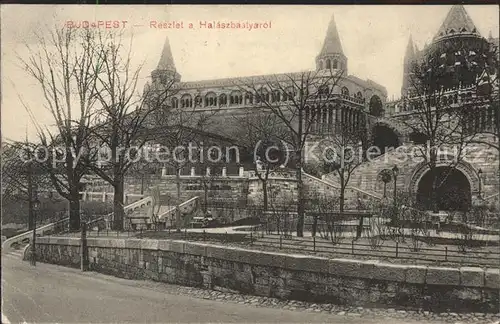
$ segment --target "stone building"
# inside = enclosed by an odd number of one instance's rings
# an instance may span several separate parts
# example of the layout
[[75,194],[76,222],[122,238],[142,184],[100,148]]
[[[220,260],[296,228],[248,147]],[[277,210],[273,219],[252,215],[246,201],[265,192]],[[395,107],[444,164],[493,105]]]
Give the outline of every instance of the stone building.
[[[498,38],[486,38],[481,35],[462,5],[454,5],[429,45],[420,50],[415,46],[410,35],[404,59],[404,69],[401,99],[386,104],[386,116],[371,123],[374,144],[381,146],[405,147],[405,150],[397,150],[384,154],[374,161],[365,163],[356,173],[353,179],[353,185],[368,191],[381,193],[383,186],[380,180],[380,173],[385,169],[390,169],[397,165],[400,171],[396,183],[397,188],[412,195],[418,200],[426,200],[431,184],[431,178],[427,164],[410,159],[408,153],[412,148],[424,144],[429,138],[408,126],[418,119],[423,110],[417,108],[424,97],[428,102],[429,109],[459,109],[466,115],[461,121],[460,129],[462,134],[466,130],[484,142],[498,143],[498,135],[499,120],[498,91]],[[459,209],[468,208],[477,197],[488,202],[498,201],[498,178],[499,158],[498,151],[487,145],[469,142],[464,145],[464,157],[458,159],[454,168],[449,169],[450,161],[438,161],[438,172],[444,180],[438,191],[439,209]],[[426,94],[421,93],[423,88],[417,84],[412,76],[416,72],[415,67],[423,62],[430,68],[440,71],[425,90]],[[484,68],[474,73],[468,73],[475,64]],[[458,155],[450,144],[447,154]],[[490,95],[484,96],[484,86]],[[487,81],[484,77],[489,77],[492,82]],[[390,190],[395,185],[391,181]]]
[[[386,89],[375,82],[348,74],[348,58],[344,53],[334,17],[329,21],[323,45],[315,59],[316,70],[306,72],[318,79],[337,71],[340,76],[333,84],[327,85],[328,101],[318,106],[307,107],[306,120],[312,115],[310,128],[313,141],[333,135],[346,126],[365,130],[368,143],[381,148],[381,155],[370,161],[364,162],[353,174],[346,193],[347,205],[352,207],[361,199],[381,199],[384,191],[379,174],[385,169],[392,169],[396,166],[400,173],[388,185],[386,192],[392,193],[394,184],[399,191],[407,192],[417,199],[425,200],[426,193],[429,189],[429,173],[427,164],[408,158],[411,148],[425,143],[426,139],[407,126],[407,121],[417,118],[412,99],[419,97],[411,78],[414,63],[431,58],[445,59],[444,66],[450,66],[446,60],[452,57],[453,51],[462,51],[472,55],[487,47],[498,52],[498,39],[482,37],[462,5],[454,5],[430,44],[420,51],[410,38],[404,59],[404,69],[401,99],[388,102]],[[152,83],[145,85],[149,89],[159,89],[173,82],[177,93],[171,102],[172,107],[190,109],[197,112],[216,111],[216,118],[225,125],[213,130],[215,136],[231,126],[231,116],[246,112],[258,111],[265,101],[284,105],[297,95],[293,90],[287,91],[287,82],[304,76],[304,72],[285,73],[271,76],[259,76],[183,82],[175,65],[168,38],[164,45],[157,68],[151,74]],[[498,198],[498,151],[486,145],[469,144],[469,152],[476,153],[472,161],[459,161],[444,181],[439,192],[439,209],[468,208],[476,197],[492,202]],[[498,105],[486,104],[476,108],[477,87],[469,75],[461,79],[452,71],[451,83],[447,84],[444,98],[453,106],[471,106],[471,124],[490,130],[498,126]],[[237,200],[258,199],[260,187],[254,172],[247,172],[253,161],[246,165],[238,165],[234,174],[224,170],[216,181],[216,188],[228,187],[232,197],[240,196]],[[337,196],[340,185],[335,173],[328,173],[319,178],[306,174],[304,181],[307,191],[320,191]],[[293,193],[295,187],[294,180],[283,170],[276,178],[277,183]],[[187,189],[201,175],[192,170],[182,175]],[[163,175],[151,182],[157,184],[172,181],[172,176],[163,171]],[[443,162],[438,162],[439,172],[444,172],[449,167]],[[270,80],[281,82],[286,86],[272,88]],[[183,192],[184,198],[202,193],[194,192]],[[484,135],[485,141],[499,141],[493,137]],[[409,150],[388,150],[388,148],[405,147]],[[498,83],[491,91],[498,93]],[[450,65],[464,64],[454,60]],[[137,184],[131,185],[130,190],[137,188]]]
[[221,118],[244,111],[251,111],[258,107],[262,107],[264,101],[273,103],[290,101],[295,90],[291,84],[287,89],[286,85],[273,87],[271,83],[275,81],[289,84],[290,79],[297,80],[306,75],[311,78],[322,78],[331,73],[337,73],[340,77],[331,78],[333,89],[323,89],[328,93],[332,93],[328,98],[328,104],[326,108],[309,107],[311,117],[314,111],[316,117],[311,128],[311,133],[316,134],[332,132],[334,125],[340,125],[361,123],[366,114],[377,116],[383,115],[383,108],[387,99],[387,92],[384,87],[371,80],[364,80],[348,73],[347,64],[348,59],[344,53],[333,15],[328,26],[323,46],[315,59],[316,71],[283,73],[281,74],[185,82],[181,82],[181,75],[176,69],[168,38],[165,42],[157,68],[151,73],[152,83],[146,86],[161,89],[164,84],[170,86],[172,80],[176,81],[176,94],[171,103],[173,107],[192,108],[199,112],[216,110]]

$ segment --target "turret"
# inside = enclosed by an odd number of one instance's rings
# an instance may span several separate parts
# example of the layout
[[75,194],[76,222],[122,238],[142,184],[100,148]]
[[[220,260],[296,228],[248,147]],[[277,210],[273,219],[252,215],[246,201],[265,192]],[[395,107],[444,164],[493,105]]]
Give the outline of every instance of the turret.
[[167,84],[173,81],[176,82],[180,81],[181,76],[176,70],[171,50],[168,38],[168,36],[165,41],[162,53],[157,67],[151,74],[152,80],[153,78],[153,83],[158,84]]
[[404,60],[403,82],[401,90],[401,95],[405,97],[408,93],[408,91],[411,87],[411,76],[413,65],[415,62],[416,57],[415,48],[412,38],[411,33],[410,35],[406,50]]
[[330,69],[336,69],[343,70],[347,75],[347,57],[344,55],[338,31],[336,25],[335,20],[333,15],[332,15],[327,31],[323,46],[319,54],[316,58],[316,66],[317,70]]
[[467,13],[463,5],[454,5],[449,12],[434,38],[433,41],[438,42],[441,40],[457,36],[472,36],[481,37],[481,36],[474,24],[472,20]]

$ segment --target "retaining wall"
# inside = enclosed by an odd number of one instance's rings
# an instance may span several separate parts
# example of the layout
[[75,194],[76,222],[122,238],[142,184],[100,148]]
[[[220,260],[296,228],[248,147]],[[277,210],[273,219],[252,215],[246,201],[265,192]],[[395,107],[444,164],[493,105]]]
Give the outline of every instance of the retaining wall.
[[[394,307],[401,306],[438,311],[442,310],[455,311],[499,312],[500,269],[485,269],[468,267],[456,268],[392,264],[375,261],[364,261],[348,259],[330,259],[312,256],[266,252],[207,244],[170,240],[104,239],[88,239],[89,268],[94,271],[132,279],[148,279],[170,283],[246,293],[261,296],[365,306],[372,305]],[[73,267],[80,267],[80,240],[75,238],[42,237],[37,240],[37,252],[39,261]]]

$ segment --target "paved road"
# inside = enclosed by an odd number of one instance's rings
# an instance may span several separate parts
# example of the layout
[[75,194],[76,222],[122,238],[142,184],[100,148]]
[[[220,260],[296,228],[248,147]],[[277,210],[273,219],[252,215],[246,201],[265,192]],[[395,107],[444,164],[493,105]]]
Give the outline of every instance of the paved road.
[[408,323],[408,321],[355,319],[336,315],[265,308],[206,300],[190,296],[175,294],[176,286],[146,281],[138,281],[126,280],[90,272],[83,273],[78,270],[40,263],[35,268],[20,260],[20,252],[12,252],[7,255],[2,255],[2,322],[6,322],[5,316],[11,323],[34,322],[40,323],[55,322],[63,323],[90,322],[94,323],[129,322],[133,323],[156,322],[226,322],[244,322],[248,323],[263,322],[309,323],[313,322],[334,323],[373,323],[396,324]]

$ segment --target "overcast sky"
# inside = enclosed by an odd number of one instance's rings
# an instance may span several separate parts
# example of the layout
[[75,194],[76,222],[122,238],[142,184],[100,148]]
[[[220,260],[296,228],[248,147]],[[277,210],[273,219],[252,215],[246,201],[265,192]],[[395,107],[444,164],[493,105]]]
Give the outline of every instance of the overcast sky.
[[[80,6],[72,5],[49,6],[1,5],[1,40],[2,134],[5,139],[24,139],[27,126],[30,139],[34,139],[35,129],[30,124],[27,113],[20,103],[19,96],[28,104],[41,124],[51,124],[51,119],[44,107],[39,85],[19,68],[16,53],[25,57],[27,53],[23,44],[28,43],[36,45],[32,32],[63,25],[66,20],[82,21],[113,20],[127,21],[126,29],[133,34],[134,54],[134,64],[144,63],[141,78],[141,88],[158,62],[165,38],[169,37],[176,66],[184,81],[190,81],[261,74],[291,72],[316,68],[314,60],[321,48],[330,18],[334,14],[345,54],[348,58],[348,72],[362,79],[372,79],[387,88],[390,98],[399,96],[402,79],[403,57],[410,33],[419,48],[430,42],[440,26],[451,6],[364,6],[174,6]],[[481,34],[486,37],[491,32],[494,37],[498,37],[499,23],[499,6],[474,5],[465,7]],[[271,28],[260,30],[215,30],[197,28],[200,21],[272,22]],[[184,29],[155,29],[150,27],[150,20],[184,22]],[[189,22],[194,23],[195,29],[186,28]]]

